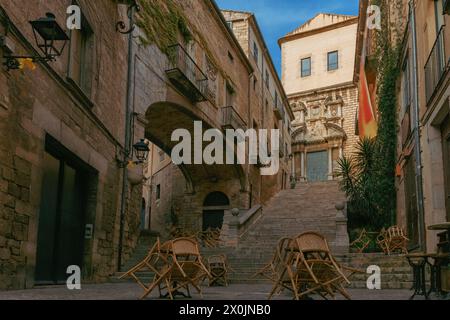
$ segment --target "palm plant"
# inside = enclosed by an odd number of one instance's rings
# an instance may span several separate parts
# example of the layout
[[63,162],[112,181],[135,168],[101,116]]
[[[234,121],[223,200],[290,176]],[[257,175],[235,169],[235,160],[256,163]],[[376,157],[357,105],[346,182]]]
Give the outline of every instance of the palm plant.
[[336,173],[340,180],[340,187],[346,193],[348,201],[348,206],[349,228],[355,228],[362,227],[375,230],[379,228],[382,223],[379,218],[376,199],[376,193],[375,189],[376,175],[375,171],[376,163],[376,143],[374,139],[364,138],[357,143],[355,154],[351,157],[345,156],[338,160],[338,169]]

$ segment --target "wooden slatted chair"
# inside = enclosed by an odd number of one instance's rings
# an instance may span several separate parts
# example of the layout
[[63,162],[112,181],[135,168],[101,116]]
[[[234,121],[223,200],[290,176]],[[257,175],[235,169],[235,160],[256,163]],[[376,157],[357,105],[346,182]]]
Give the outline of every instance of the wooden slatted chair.
[[207,264],[208,270],[210,274],[209,282],[209,286],[217,285],[222,286],[228,286],[228,274],[230,270],[228,264],[227,259],[225,255],[216,255],[210,256],[207,260]]
[[293,240],[292,238],[287,238],[287,237],[279,240],[278,244],[271,261],[267,263],[264,267],[257,271],[252,277],[253,278],[260,276],[273,282],[275,282],[277,277],[277,266],[283,262],[284,257],[281,253],[286,251],[290,246]]
[[371,242],[371,239],[366,229],[362,229],[357,239],[355,239],[351,244],[350,242],[350,247],[356,249],[356,250],[358,253],[362,253],[367,249]]
[[[190,296],[190,286],[194,287],[201,296],[202,294],[200,283],[206,274],[209,278],[210,276],[208,269],[203,264],[199,249],[198,244],[193,238],[179,238],[169,242],[163,253],[167,255],[167,259],[168,263],[162,272],[163,276],[162,279],[159,279],[160,290],[166,289],[170,299],[174,299],[175,294],[179,293],[179,289],[185,289],[187,293],[187,296]],[[143,297],[144,297],[151,292],[147,290]]]
[[279,242],[272,261],[257,273],[272,281],[273,286],[268,298],[270,300],[274,295],[286,290],[293,292],[297,299],[299,298],[297,295],[295,276],[295,268],[293,264],[296,256],[294,240],[290,238],[282,238]]
[[218,247],[221,243],[222,242],[220,238],[221,234],[221,229],[213,229],[209,228],[205,231],[201,231],[197,233],[197,239],[206,247],[210,248],[214,248]]
[[351,298],[343,286],[350,283],[343,271],[332,255],[325,237],[315,232],[306,232],[296,238],[298,254],[296,259],[295,290],[295,298],[298,299],[312,293],[320,294],[325,300],[329,297],[334,298],[337,292],[341,293],[347,300]]
[[398,226],[391,226],[386,230],[383,228],[377,238],[377,243],[386,255],[390,255],[396,251],[400,251],[400,253],[408,254],[407,245],[409,240],[406,236],[402,228]]
[[148,290],[148,286],[139,278],[138,273],[147,271],[153,273],[154,273],[156,277],[161,266],[167,262],[159,254],[161,245],[159,237],[156,242],[150,250],[145,258],[129,270],[119,277],[119,279],[124,279],[122,278],[130,277],[136,281],[144,290]]

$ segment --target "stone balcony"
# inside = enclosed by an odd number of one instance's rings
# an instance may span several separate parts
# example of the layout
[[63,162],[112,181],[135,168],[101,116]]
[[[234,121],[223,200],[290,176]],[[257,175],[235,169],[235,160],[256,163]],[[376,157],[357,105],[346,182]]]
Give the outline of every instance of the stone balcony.
[[179,91],[193,102],[198,102],[205,101],[208,90],[208,78],[198,66],[193,59],[181,45],[178,44],[168,47],[168,65],[166,69],[166,73],[169,79],[172,83]]
[[235,129],[233,130],[241,129],[245,131],[246,129],[246,124],[244,120],[241,117],[233,106],[222,107],[222,128],[223,130],[230,129]]

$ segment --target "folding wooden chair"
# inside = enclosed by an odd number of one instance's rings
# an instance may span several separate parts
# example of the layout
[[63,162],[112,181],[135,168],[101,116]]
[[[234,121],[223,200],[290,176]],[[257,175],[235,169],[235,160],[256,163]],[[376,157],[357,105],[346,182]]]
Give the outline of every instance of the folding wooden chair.
[[295,246],[292,238],[282,238],[279,242],[272,261],[257,273],[265,277],[273,282],[273,286],[268,298],[270,300],[275,295],[286,289],[292,292],[296,295],[296,289],[295,291],[296,284],[294,276],[295,276],[295,267],[293,264],[296,257]]
[[[167,259],[168,263],[162,272],[163,276],[159,283],[161,286],[160,290],[166,289],[169,298],[173,300],[175,295],[181,293],[177,290],[186,289],[187,293],[187,296],[190,296],[189,286],[193,286],[201,296],[202,292],[200,286],[200,281],[204,278],[205,274],[210,277],[209,271],[204,265],[202,261],[197,242],[191,238],[181,238],[170,241],[168,246],[164,250],[167,255]],[[151,292],[146,292],[145,296]]]
[[148,286],[143,283],[139,277],[137,273],[146,271],[150,272],[157,273],[158,269],[158,264],[163,262],[159,254],[160,250],[161,243],[159,238],[157,238],[156,242],[153,246],[149,251],[147,255],[144,259],[129,270],[119,277],[119,279],[124,279],[122,278],[130,277],[134,279],[144,290],[148,290]]
[[379,246],[385,254],[389,255],[395,251],[399,251],[408,255],[407,244],[409,240],[406,236],[402,228],[395,226],[391,226],[386,230],[383,228],[377,238],[377,242]]
[[197,238],[201,241],[204,246],[210,248],[214,248],[218,247],[221,243],[221,238],[220,240],[221,233],[221,229],[213,229],[209,228],[205,231],[201,231],[197,233]]
[[277,247],[271,261],[269,262],[262,268],[253,275],[252,278],[259,276],[261,276],[275,283],[277,279],[277,272],[278,266],[285,258],[283,252],[287,253],[293,240],[292,238],[287,238],[287,237],[279,240]]
[[332,255],[325,237],[315,232],[306,232],[297,237],[296,240],[298,253],[296,261],[296,268],[294,293],[296,299],[298,299],[312,293],[318,294],[326,299],[330,296],[334,299],[336,291],[340,293],[346,298],[350,299],[349,295],[342,285],[345,283],[350,283],[342,269],[337,263]]
[[222,286],[228,286],[228,275],[229,269],[226,256],[224,255],[215,255],[209,257],[207,261],[207,265],[210,275],[209,282],[209,286],[217,285]]
[[350,247],[356,249],[358,253],[363,253],[366,248],[370,245],[371,239],[368,233],[365,229],[362,229],[357,239],[355,239],[351,244],[350,242]]

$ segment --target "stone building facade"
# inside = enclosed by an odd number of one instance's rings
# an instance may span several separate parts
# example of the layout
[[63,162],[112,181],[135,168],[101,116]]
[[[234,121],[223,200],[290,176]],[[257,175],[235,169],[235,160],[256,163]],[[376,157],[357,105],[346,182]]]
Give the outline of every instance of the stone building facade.
[[[35,56],[39,54],[29,21],[41,18],[47,12],[53,13],[58,23],[71,38],[62,55],[53,62],[35,62],[35,69],[9,70],[2,66],[0,73],[0,289],[29,288],[37,284],[64,283],[67,277],[66,270],[69,265],[79,265],[84,281],[104,281],[117,270],[119,251],[126,257],[132,250],[137,242],[139,223],[139,210],[142,191],[139,185],[122,191],[123,168],[119,168],[117,160],[122,159],[125,137],[125,112],[127,81],[127,37],[116,31],[115,22],[126,19],[126,8],[113,1],[76,1],[83,16],[81,30],[66,30],[67,8],[75,2],[70,0],[21,2],[0,0],[0,54],[3,64],[5,55],[18,55]],[[122,229],[120,221],[122,192],[127,192],[126,212]],[[143,126],[136,125],[133,138],[144,137]],[[120,230],[123,234],[122,249],[120,245]]]
[[[267,94],[265,110],[261,111],[261,99],[253,92],[261,90],[265,82],[248,57],[248,53],[229,27],[226,20],[214,1],[204,0],[170,1],[172,9],[182,13],[190,38],[185,40],[180,34],[175,48],[184,56],[174,67],[165,49],[157,44],[144,45],[136,43],[136,59],[139,67],[135,77],[140,84],[135,91],[135,111],[146,116],[146,137],[152,144],[151,156],[145,172],[147,179],[144,189],[145,208],[144,227],[158,232],[164,238],[170,236],[169,230],[175,228],[191,234],[210,228],[226,229],[225,222],[229,220],[230,210],[237,207],[243,216],[253,207],[264,202],[283,187],[287,187],[290,174],[289,157],[290,146],[286,116],[292,116],[288,109],[280,83],[275,78],[275,69],[271,64],[267,69],[270,74],[267,83],[279,92],[277,105]],[[247,147],[245,164],[184,164],[176,166],[171,160],[171,152],[177,142],[171,141],[171,134],[176,129],[185,129],[194,136],[194,121],[201,121],[204,129],[215,128],[222,133],[227,129],[282,129],[284,133],[280,149],[275,151],[280,154],[280,170],[273,177],[262,177],[260,165],[249,164]],[[190,77],[183,64],[186,58],[202,78],[203,84],[191,79],[180,84],[179,79]],[[274,116],[274,106],[278,107],[280,120]],[[198,93],[198,97],[188,96],[193,91]],[[139,30],[145,38],[145,27]]]
[[249,12],[222,10],[224,17],[250,62],[254,70],[250,93],[251,122],[254,129],[271,129],[275,128],[280,130],[280,168],[277,174],[272,176],[264,176],[258,175],[257,168],[251,168],[253,179],[251,183],[256,193],[255,199],[265,203],[281,190],[289,187],[292,169],[291,152],[291,122],[294,117],[289,105],[287,97],[271,57],[255,15]]
[[[399,44],[400,52],[398,64],[400,70],[397,82],[398,93],[397,98],[397,158],[396,177],[397,199],[397,223],[408,233],[410,248],[435,253],[438,241],[437,231],[428,230],[429,226],[450,221],[449,187],[450,183],[449,132],[450,62],[450,33],[448,29],[450,9],[450,1],[419,1],[397,0],[385,3],[390,7],[390,30],[392,45]],[[358,38],[358,47],[373,47],[376,40],[372,33],[364,30],[367,17],[367,7],[371,2],[360,1],[360,26],[361,32]],[[373,50],[368,50],[367,55],[360,58],[369,60],[373,58]]]
[[344,155],[350,155],[353,151],[358,138],[356,134],[356,115],[358,107],[358,91],[353,81],[358,17],[329,14],[319,14],[279,40],[282,52],[282,81],[290,102],[295,118],[292,124],[292,139],[295,173],[296,179],[300,181],[320,181],[333,180],[337,164],[337,160]]

